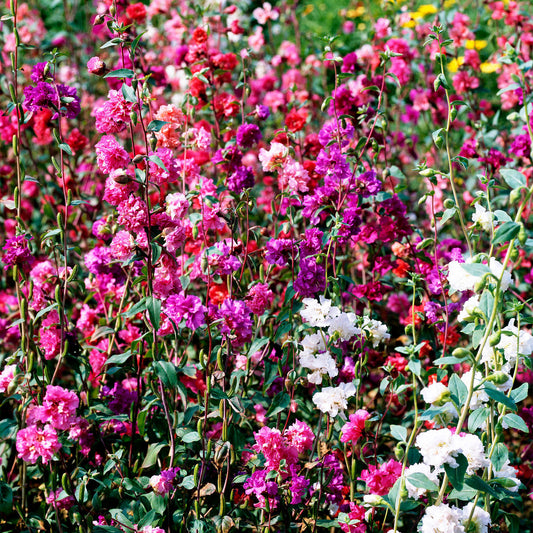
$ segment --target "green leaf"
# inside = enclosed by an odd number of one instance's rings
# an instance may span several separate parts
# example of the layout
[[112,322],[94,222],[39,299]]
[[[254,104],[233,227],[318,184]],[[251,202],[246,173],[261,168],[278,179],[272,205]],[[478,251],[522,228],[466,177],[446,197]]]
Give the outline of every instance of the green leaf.
[[201,436],[199,435],[197,431],[191,431],[182,436],[182,441],[186,443],[192,443],[201,440]]
[[146,310],[147,306],[147,298],[145,297],[135,304],[128,310],[122,313],[122,316],[126,318],[130,318],[133,316]]
[[134,71],[130,69],[118,69],[108,73],[103,77],[106,78],[133,78],[134,76]]
[[486,274],[491,272],[488,265],[477,263],[460,263],[460,268],[470,274],[477,277],[481,277]]
[[8,484],[4,482],[0,482],[0,512],[6,514],[11,512],[13,508],[13,492],[11,488]]
[[524,383],[519,387],[518,388],[511,391],[510,396],[516,404],[522,401],[527,398],[528,394],[528,382]]
[[476,490],[490,495],[498,499],[498,494],[489,484],[484,481],[477,475],[473,475],[465,478],[465,484],[470,487]]
[[146,526],[151,526],[153,521],[154,521],[156,514],[156,512],[152,509],[139,521],[137,525],[137,529],[140,530]]
[[502,404],[512,411],[516,411],[517,407],[514,401],[499,390],[494,387],[493,385],[488,382],[485,382],[484,390],[489,397],[497,402]]
[[106,365],[110,365],[114,364],[118,365],[122,364],[130,358],[132,354],[131,350],[128,350],[128,351],[121,354],[116,354],[112,356],[108,359],[106,361]]
[[494,298],[489,290],[484,290],[480,299],[480,308],[481,310],[487,318],[491,316],[494,304]]
[[263,337],[253,341],[248,352],[248,354],[252,355],[260,350],[267,344],[268,344],[270,339],[267,337]]
[[493,244],[497,244],[507,242],[513,240],[518,234],[520,230],[520,225],[513,221],[509,222],[505,222],[496,230],[493,241]]
[[178,382],[176,369],[175,365],[167,361],[156,361],[153,366],[156,374],[162,382],[164,386],[172,389],[176,388]]
[[407,477],[407,481],[417,488],[423,488],[430,491],[438,491],[439,487],[432,481],[422,472],[416,472],[411,474]]
[[286,409],[290,406],[290,396],[286,392],[282,391],[275,396],[265,416],[269,417],[273,416],[282,411]]
[[500,169],[500,173],[504,179],[511,189],[514,189],[519,187],[523,187],[527,186],[527,181],[525,176],[520,172],[514,169],[502,168],[504,169]]
[[440,220],[441,225],[443,225],[454,216],[456,212],[456,208],[454,207],[445,210]]
[[168,173],[168,171],[164,163],[163,162],[157,155],[153,154],[148,157],[148,159],[154,163],[166,172]]
[[74,155],[73,154],[71,147],[67,144],[65,143],[61,143],[60,145],[59,143],[59,148],[70,156]]
[[194,477],[193,475],[189,475],[185,477],[180,485],[182,487],[188,490],[191,490],[197,487],[194,481]]
[[495,471],[498,471],[502,469],[505,463],[508,459],[508,454],[509,456],[508,450],[505,444],[501,443],[495,443],[494,450],[492,454],[491,461]]
[[481,408],[477,409],[470,414],[468,420],[468,432],[473,433],[480,428],[487,418],[490,412],[490,409],[486,407]]
[[407,430],[404,426],[396,425],[392,425],[390,426],[391,434],[394,438],[400,442],[406,442],[407,438]]
[[455,372],[450,379],[449,382],[448,388],[450,392],[452,399],[457,406],[460,407],[465,403],[468,396],[468,389],[467,387],[458,376]]
[[448,464],[444,464],[444,468],[447,475],[453,487],[459,491],[463,489],[464,480],[466,471],[468,466],[468,461],[463,454],[459,454],[456,458],[458,465],[455,469]]
[[506,423],[510,427],[514,428],[525,433],[529,433],[528,427],[522,418],[518,414],[510,413],[503,416],[502,421]]
[[123,96],[125,100],[126,101],[130,103],[137,103],[137,98],[134,89],[130,86],[124,83],[121,90]]
[[453,365],[462,363],[463,362],[468,359],[467,357],[459,358],[460,357],[450,356],[446,356],[437,359],[432,363],[437,366],[448,365],[453,364]]
[[161,301],[151,295],[150,297],[147,297],[147,307],[151,323],[156,331],[159,329],[160,323]]
[[145,458],[141,466],[142,470],[148,468],[152,466],[156,463],[158,456],[160,452],[167,444],[163,443],[156,443],[154,444],[150,444],[147,451]]
[[168,123],[168,122],[160,120],[153,120],[148,124],[147,128],[147,132],[159,132],[164,125]]

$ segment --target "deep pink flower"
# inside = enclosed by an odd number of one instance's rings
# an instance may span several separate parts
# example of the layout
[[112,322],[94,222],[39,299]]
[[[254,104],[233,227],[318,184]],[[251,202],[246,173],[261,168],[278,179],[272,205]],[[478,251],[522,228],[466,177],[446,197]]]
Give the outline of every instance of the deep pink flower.
[[288,443],[296,448],[299,454],[312,448],[315,436],[312,430],[306,423],[297,420],[284,432]]
[[361,476],[357,479],[364,481],[366,483],[370,493],[382,496],[387,494],[401,474],[402,468],[402,464],[395,460],[391,459],[385,463],[380,464],[379,466],[369,465],[369,469],[361,471]]
[[38,428],[35,424],[19,431],[16,438],[16,448],[18,453],[18,457],[34,465],[40,457],[45,465],[61,447],[61,444],[59,443],[56,431],[51,425],[47,424],[43,428]]
[[365,428],[365,423],[367,419],[371,416],[366,410],[360,409],[355,412],[348,417],[350,421],[344,425],[342,429],[341,442],[351,442],[355,444],[361,436]]
[[68,429],[75,418],[76,410],[79,405],[79,399],[76,393],[67,390],[59,386],[55,386],[49,385],[47,388],[40,414],[40,418],[43,423],[50,423],[56,429],[64,430]]

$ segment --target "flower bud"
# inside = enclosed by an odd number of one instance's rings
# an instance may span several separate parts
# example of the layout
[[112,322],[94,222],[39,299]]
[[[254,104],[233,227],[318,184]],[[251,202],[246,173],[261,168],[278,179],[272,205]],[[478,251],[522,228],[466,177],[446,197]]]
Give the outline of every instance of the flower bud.
[[455,207],[455,203],[451,198],[450,200],[449,198],[444,201],[444,207],[448,209]]

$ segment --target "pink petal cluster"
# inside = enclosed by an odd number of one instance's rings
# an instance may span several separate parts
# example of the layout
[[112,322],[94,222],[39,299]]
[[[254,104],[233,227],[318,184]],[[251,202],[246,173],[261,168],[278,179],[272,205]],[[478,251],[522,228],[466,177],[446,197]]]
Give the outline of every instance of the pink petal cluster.
[[389,491],[401,474],[402,468],[402,464],[395,460],[392,459],[378,466],[370,465],[368,469],[362,471],[359,480],[365,481],[370,493],[382,496],[387,495]]
[[352,414],[349,417],[349,422],[344,425],[342,429],[341,442],[351,442],[354,444],[358,441],[362,434],[365,428],[365,423],[367,419],[372,415],[365,410],[361,409]]

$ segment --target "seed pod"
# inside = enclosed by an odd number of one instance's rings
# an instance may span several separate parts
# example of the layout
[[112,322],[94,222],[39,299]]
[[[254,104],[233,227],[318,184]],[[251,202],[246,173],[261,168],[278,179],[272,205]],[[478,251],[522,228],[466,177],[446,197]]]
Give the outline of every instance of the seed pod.
[[496,346],[500,341],[501,339],[501,331],[498,331],[490,336],[489,339],[489,345],[492,347]]
[[199,469],[200,465],[199,463],[195,465],[193,473],[193,478],[195,486],[197,486],[199,482]]
[[527,232],[526,232],[524,224],[520,222],[520,227],[519,232],[517,236],[517,238],[520,244],[523,245],[526,243],[527,239]]

